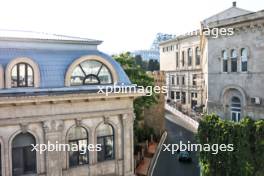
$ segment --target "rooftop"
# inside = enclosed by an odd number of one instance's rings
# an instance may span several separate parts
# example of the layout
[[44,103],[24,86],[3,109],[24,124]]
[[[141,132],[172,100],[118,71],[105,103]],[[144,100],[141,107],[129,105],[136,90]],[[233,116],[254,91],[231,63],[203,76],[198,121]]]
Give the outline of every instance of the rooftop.
[[56,42],[71,43],[81,43],[96,44],[98,45],[102,43],[102,41],[98,40],[91,39],[85,38],[76,37],[63,35],[52,34],[41,32],[26,31],[10,30],[0,30],[0,36],[1,40],[17,40],[37,41],[43,41],[43,40]]

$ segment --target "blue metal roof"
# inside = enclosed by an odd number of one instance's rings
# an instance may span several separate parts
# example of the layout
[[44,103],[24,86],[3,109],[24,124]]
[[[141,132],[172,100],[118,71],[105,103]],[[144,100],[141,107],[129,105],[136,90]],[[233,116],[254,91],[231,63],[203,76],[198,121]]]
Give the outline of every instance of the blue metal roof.
[[32,49],[4,48],[0,48],[0,63],[5,69],[8,63],[15,58],[22,57],[27,57],[32,59],[38,64],[40,71],[41,80],[40,84],[40,88],[60,88],[65,87],[65,75],[69,67],[73,62],[75,60],[85,55],[96,55],[102,57],[112,65],[116,71],[118,75],[118,84],[123,84],[127,85],[131,84],[129,79],[119,63],[118,63],[111,57],[97,50],[66,50],[44,49]]

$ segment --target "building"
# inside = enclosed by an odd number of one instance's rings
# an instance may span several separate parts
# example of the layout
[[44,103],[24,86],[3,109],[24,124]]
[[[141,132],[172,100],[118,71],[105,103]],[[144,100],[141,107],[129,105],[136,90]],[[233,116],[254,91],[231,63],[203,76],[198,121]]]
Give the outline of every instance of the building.
[[177,107],[180,111],[193,115],[194,110],[204,105],[204,92],[202,68],[202,63],[200,53],[200,37],[196,35],[185,35],[183,36],[179,36],[174,39],[163,42],[160,44],[161,60],[160,64],[161,70],[166,71],[166,84],[168,87],[168,92],[167,99],[169,103]]
[[[1,31],[0,44],[0,151],[0,175],[7,176],[29,175],[52,176],[73,176],[88,175],[92,176],[107,175],[134,175],[133,140],[133,123],[134,119],[133,108],[133,98],[141,94],[131,92],[119,94],[115,93],[104,94],[98,92],[99,88],[103,90],[114,86],[122,84],[129,86],[131,83],[119,64],[107,55],[97,50],[97,47],[102,41],[79,38],[38,33],[7,31]],[[34,150],[32,145],[42,144],[65,144],[66,148],[60,147],[43,152]],[[98,151],[93,147],[99,144],[101,147]],[[78,146],[74,151],[73,146]]]
[[[156,136],[161,136],[165,129],[165,122],[164,118],[165,114],[165,108],[164,110],[165,101],[164,92],[163,94],[161,90],[160,93],[159,92],[158,97],[157,104],[153,105],[148,109],[145,109],[144,112],[144,124],[149,127],[153,128]],[[154,86],[157,86],[161,88],[162,90],[162,86],[165,86],[165,73],[162,71],[156,71],[150,72],[151,71],[147,72],[147,74],[154,79]]]
[[230,119],[237,121],[246,116],[250,116],[254,119],[264,118],[264,83],[264,11],[251,12],[236,7],[236,3],[234,1],[233,7],[217,15],[207,19],[202,22],[202,27],[216,28],[218,29],[223,28],[227,29],[232,28],[235,34],[231,35],[223,35],[213,39],[212,36],[203,36],[201,39],[201,47],[204,52],[203,57],[204,65],[206,69],[204,72],[206,77],[205,81],[207,89],[207,110],[209,113],[214,112],[222,117],[226,119]]
[[[166,41],[160,44],[161,70],[166,71],[166,81],[170,91],[167,98],[173,102],[180,102],[179,105],[170,102],[175,109],[189,113],[190,108],[194,109],[193,105],[204,107],[203,110],[205,112],[218,114],[221,118],[237,121],[246,116],[250,116],[254,119],[264,118],[264,96],[263,92],[264,72],[263,65],[264,67],[264,37],[263,33],[264,29],[264,11],[252,12],[237,7],[234,1],[233,6],[201,22],[201,29],[197,32]],[[227,31],[231,29],[232,34],[214,36],[213,32],[218,32],[222,30]],[[184,65],[188,65],[190,57],[192,59],[191,63],[199,63],[197,67],[192,67],[180,68]],[[195,94],[192,95],[192,91],[197,92],[197,99]],[[182,48],[183,41],[187,47]],[[192,101],[194,96],[197,101]],[[193,87],[193,83],[198,86]],[[193,79],[192,75],[196,76]],[[202,109],[198,108],[199,112]],[[176,78],[180,76],[183,78]]]

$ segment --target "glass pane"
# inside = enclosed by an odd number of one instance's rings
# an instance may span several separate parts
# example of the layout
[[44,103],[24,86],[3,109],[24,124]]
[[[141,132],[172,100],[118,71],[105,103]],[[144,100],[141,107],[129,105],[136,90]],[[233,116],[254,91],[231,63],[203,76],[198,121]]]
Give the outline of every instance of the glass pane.
[[108,136],[110,137],[105,137],[105,159],[108,160],[109,160],[114,158],[114,149],[113,136]]
[[28,86],[30,87],[34,86],[34,77],[32,67],[28,65],[27,70],[27,74],[28,78],[27,82],[28,80]]
[[231,62],[231,70],[232,72],[236,72],[237,70],[237,62],[236,58],[234,59],[232,59]]
[[79,154],[79,163],[80,165],[84,164],[88,164],[88,156],[89,152],[87,146],[88,145],[87,140],[81,140],[77,141],[79,142],[79,151],[80,149]]
[[93,75],[89,75],[89,76],[85,78],[84,84],[86,85],[93,84],[100,84],[99,80],[97,79],[100,79],[96,77],[98,76]]
[[234,112],[232,112],[232,120],[235,121],[236,121],[236,113]]
[[242,67],[242,71],[247,71],[247,61],[242,61],[242,66],[241,64]]
[[94,61],[86,61],[80,64],[86,74],[87,75],[92,74],[97,75],[98,72],[102,64],[100,62]]
[[79,66],[77,66],[73,71],[72,75],[71,76],[71,85],[81,85],[83,84],[83,80],[85,76],[83,72]]
[[104,65],[101,69],[99,74],[98,75],[98,76],[100,80],[101,84],[108,84],[112,83],[112,80],[110,72]]
[[22,87],[26,86],[26,76],[25,78],[26,72],[25,74],[26,69],[25,66],[26,68],[25,64],[18,64],[19,68],[18,67],[19,71],[19,86],[23,86]]
[[16,65],[12,68],[11,73],[11,86],[13,87],[17,87],[17,76],[18,78],[17,71],[17,65]]
[[237,57],[237,53],[236,50],[232,50],[231,52],[231,56],[232,58],[236,58]]
[[112,126],[111,126],[107,124],[102,124],[96,129],[97,135],[98,137],[103,136],[113,135],[113,131]]
[[33,147],[31,146],[27,146],[29,147],[24,147],[23,150],[24,167],[24,172],[25,174],[34,173],[36,170],[36,160],[33,159],[36,158],[36,151],[31,152],[33,151],[31,151]]
[[69,157],[69,165],[70,167],[75,166],[79,165],[78,164],[78,160],[79,152],[75,150],[77,149],[75,147],[77,144],[77,142],[69,142],[70,146]]
[[72,127],[69,131],[68,136],[68,140],[71,140],[84,139],[88,138],[88,134],[86,130],[87,129],[85,129],[82,127]]
[[224,60],[223,63],[223,72],[227,72],[228,71],[228,67],[227,60]]
[[104,143],[104,138],[102,137],[98,137],[97,140],[97,144],[101,144],[101,148],[102,150],[97,152],[97,157],[98,161],[103,161],[104,159],[105,148]]

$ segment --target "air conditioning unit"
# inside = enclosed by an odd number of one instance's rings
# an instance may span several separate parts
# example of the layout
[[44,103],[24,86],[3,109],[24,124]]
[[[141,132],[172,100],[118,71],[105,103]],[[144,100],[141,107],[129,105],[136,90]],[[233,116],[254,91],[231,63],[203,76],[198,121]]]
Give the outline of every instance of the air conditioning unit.
[[255,97],[251,98],[251,103],[259,105],[260,103],[261,105],[261,99],[258,97]]

